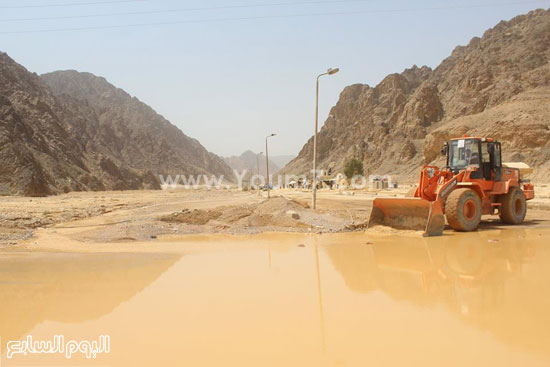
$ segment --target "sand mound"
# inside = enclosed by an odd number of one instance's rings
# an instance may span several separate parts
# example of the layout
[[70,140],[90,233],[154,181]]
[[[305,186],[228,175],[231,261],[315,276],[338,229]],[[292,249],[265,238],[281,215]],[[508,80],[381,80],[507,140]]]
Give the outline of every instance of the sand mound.
[[[309,206],[300,202],[282,197],[274,197],[260,203],[247,205],[220,207],[208,210],[193,210],[185,209],[181,212],[174,213],[160,218],[161,221],[172,223],[179,223],[197,226],[207,226],[222,229],[228,229],[265,228],[274,229],[279,228],[296,229],[296,230],[313,228],[318,226],[313,223],[328,223],[326,215],[315,213],[309,210]],[[330,223],[326,227],[330,229],[335,229],[336,224]]]
[[310,208],[307,204],[304,204],[297,201],[279,196],[280,197],[274,197],[270,199],[264,201],[256,205],[256,212],[260,214],[272,214],[285,212],[289,210],[302,210]]
[[205,225],[211,220],[215,219],[221,216],[222,212],[218,210],[204,210],[196,209],[192,211],[188,209],[185,209],[181,212],[172,214],[161,218],[162,221],[173,223],[183,223],[195,225]]

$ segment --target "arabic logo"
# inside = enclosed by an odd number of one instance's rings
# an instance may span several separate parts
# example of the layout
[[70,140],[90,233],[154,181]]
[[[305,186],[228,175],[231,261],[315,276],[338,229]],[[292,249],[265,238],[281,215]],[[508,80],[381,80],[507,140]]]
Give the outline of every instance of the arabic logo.
[[84,354],[88,359],[95,359],[98,354],[106,354],[110,353],[110,336],[106,335],[101,335],[98,341],[79,341],[71,340],[65,343],[65,337],[57,335],[51,340],[43,341],[33,340],[32,336],[28,335],[26,339],[21,341],[11,341],[7,343],[7,358],[10,359],[15,355],[19,354],[23,355],[34,354],[65,354],[66,359],[71,359],[73,355],[80,353]]

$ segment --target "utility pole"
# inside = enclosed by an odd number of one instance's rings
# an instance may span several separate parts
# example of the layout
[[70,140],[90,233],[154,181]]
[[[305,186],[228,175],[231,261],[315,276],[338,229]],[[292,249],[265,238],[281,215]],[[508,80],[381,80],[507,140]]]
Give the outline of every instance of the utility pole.
[[312,200],[312,204],[313,210],[316,210],[317,183],[317,140],[318,126],[319,104],[319,80],[322,76],[327,75],[331,75],[336,74],[340,70],[337,68],[331,68],[325,73],[323,73],[317,76],[316,87],[316,96],[315,119],[315,129],[314,133],[313,154],[313,179],[312,181],[313,185]]

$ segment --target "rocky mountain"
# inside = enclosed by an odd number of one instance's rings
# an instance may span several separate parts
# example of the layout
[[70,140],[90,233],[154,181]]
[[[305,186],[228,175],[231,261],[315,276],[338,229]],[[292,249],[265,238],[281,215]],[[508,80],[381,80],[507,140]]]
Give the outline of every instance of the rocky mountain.
[[[239,173],[246,169],[248,172],[246,178],[248,178],[258,173],[258,162],[259,164],[259,174],[266,176],[266,158],[264,154],[259,155],[249,150],[248,150],[239,156],[233,156],[224,158],[225,162],[233,169],[236,169]],[[280,166],[277,165],[270,157],[269,162],[269,168],[270,174],[273,174],[280,170]]]
[[[344,89],[319,134],[318,157],[322,169],[341,170],[348,159],[357,158],[363,160],[367,174],[392,174],[404,179],[416,179],[419,166],[428,163],[441,163],[439,152],[445,139],[466,134],[493,137],[503,141],[504,160],[523,161],[536,167],[534,178],[544,179],[550,172],[550,44],[550,10],[537,10],[508,21],[503,21],[480,37],[473,38],[467,46],[459,46],[435,69],[414,66],[399,74],[390,75],[374,87],[363,84],[352,85]],[[314,139],[310,139],[297,157],[281,171],[288,173],[305,173],[310,171]]]
[[0,193],[6,194],[45,195],[81,186],[78,178],[90,173],[85,157],[79,144],[67,129],[67,124],[53,111],[58,108],[55,96],[38,76],[30,73],[24,68],[16,63],[4,53],[0,53]]
[[116,164],[153,172],[157,174],[172,175],[182,174],[189,175],[211,174],[222,175],[231,180],[234,174],[221,158],[209,152],[196,140],[189,137],[147,105],[122,90],[115,87],[102,78],[89,73],[82,73],[74,71],[59,71],[41,76],[56,96],[62,108],[60,112],[71,125],[71,129],[80,142],[97,154],[107,157]]
[[229,179],[233,178],[232,172],[222,159],[206,151],[199,142],[188,137],[146,105],[111,85],[104,79],[86,73],[68,72],[57,72],[40,77],[28,71],[4,53],[0,53],[0,195],[15,194],[38,196],[85,190],[160,189],[158,174],[207,174],[224,175]]

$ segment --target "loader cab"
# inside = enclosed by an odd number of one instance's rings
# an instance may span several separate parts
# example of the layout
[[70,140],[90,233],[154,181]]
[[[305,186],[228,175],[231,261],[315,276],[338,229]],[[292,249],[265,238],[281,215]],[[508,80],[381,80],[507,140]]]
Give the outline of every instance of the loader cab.
[[447,165],[455,175],[468,167],[478,168],[476,171],[471,173],[470,177],[476,179],[493,180],[497,181],[501,179],[502,164],[501,153],[501,144],[491,139],[469,138],[450,140],[443,149],[447,156]]
[[448,143],[447,165],[456,175],[459,171],[464,170],[468,167],[475,167],[480,168],[481,152],[480,143],[478,139],[468,138],[452,140]]

